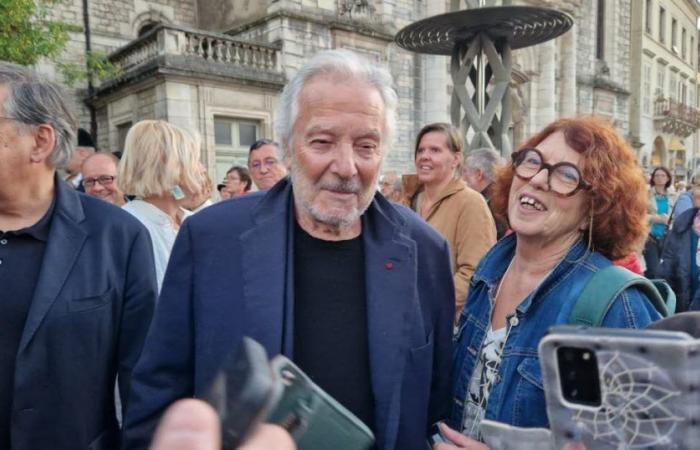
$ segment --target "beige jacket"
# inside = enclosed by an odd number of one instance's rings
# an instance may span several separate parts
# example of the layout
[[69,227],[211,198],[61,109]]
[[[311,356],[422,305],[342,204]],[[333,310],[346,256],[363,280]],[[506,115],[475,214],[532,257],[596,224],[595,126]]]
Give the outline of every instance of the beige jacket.
[[[456,315],[455,320],[457,320],[466,301],[470,279],[481,258],[496,243],[496,229],[494,221],[487,204],[482,195],[468,187],[463,180],[455,178],[443,191],[434,205],[421,216],[432,226],[448,241],[452,257],[453,278],[455,287],[456,301]],[[415,211],[416,200],[418,195],[423,189],[418,180],[417,175],[403,175],[402,182],[404,203]]]

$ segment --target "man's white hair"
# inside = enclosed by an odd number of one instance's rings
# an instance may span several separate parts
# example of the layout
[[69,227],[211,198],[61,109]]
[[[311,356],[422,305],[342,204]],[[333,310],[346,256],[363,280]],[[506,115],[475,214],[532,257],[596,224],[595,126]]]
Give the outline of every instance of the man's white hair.
[[396,111],[398,102],[396,93],[393,87],[393,80],[388,70],[371,63],[354,52],[344,49],[325,50],[317,54],[292,77],[282,92],[278,109],[275,128],[282,147],[283,157],[288,158],[291,154],[293,129],[299,113],[299,97],[306,83],[316,76],[325,76],[348,80],[354,80],[365,82],[377,89],[383,99],[384,107],[384,133],[382,146],[385,153],[392,146],[396,127]]

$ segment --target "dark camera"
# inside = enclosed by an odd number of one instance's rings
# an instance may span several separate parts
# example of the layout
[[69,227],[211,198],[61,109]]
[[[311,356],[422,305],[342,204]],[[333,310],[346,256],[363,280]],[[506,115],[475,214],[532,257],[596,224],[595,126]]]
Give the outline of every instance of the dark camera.
[[600,380],[599,376],[597,359],[594,351],[586,348],[582,348],[562,346],[557,349],[557,362],[559,373],[559,377],[563,398],[570,403],[588,406],[600,406],[601,402]]

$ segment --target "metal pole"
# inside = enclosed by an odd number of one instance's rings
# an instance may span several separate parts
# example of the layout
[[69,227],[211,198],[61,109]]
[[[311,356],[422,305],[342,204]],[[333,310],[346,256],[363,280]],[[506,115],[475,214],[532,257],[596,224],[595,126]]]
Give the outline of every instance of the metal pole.
[[[85,34],[86,63],[88,90],[88,99],[92,97],[94,93],[93,76],[91,68],[88,59],[91,54],[91,33],[89,15],[89,7],[88,0],[83,0],[82,4],[83,8],[84,36]],[[97,148],[97,141],[98,143],[97,129],[96,112],[94,106],[87,102],[86,102],[90,115],[90,133]]]

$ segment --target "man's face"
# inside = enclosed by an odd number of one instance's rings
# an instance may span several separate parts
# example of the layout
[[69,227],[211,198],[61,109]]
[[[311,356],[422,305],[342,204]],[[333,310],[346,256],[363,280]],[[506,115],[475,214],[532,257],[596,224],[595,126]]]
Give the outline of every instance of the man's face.
[[279,180],[286,176],[287,172],[286,169],[280,162],[277,155],[277,150],[275,146],[271,144],[266,144],[251,152],[248,164],[251,177],[253,181],[259,190],[265,190],[270,188],[276,184]]
[[83,161],[93,153],[94,149],[90,147],[82,147],[78,146],[80,147],[76,147],[69,162],[66,166],[65,169],[69,174],[74,175],[80,173]]
[[246,182],[242,181],[240,175],[237,170],[231,170],[226,176],[226,186],[221,190],[227,192],[228,198],[238,196],[245,193]]
[[388,199],[394,192],[394,187],[398,177],[394,174],[385,174],[381,179],[379,184],[381,193]]
[[12,184],[26,181],[25,177],[26,171],[29,167],[31,163],[30,156],[33,144],[33,135],[22,131],[20,123],[14,120],[5,118],[8,115],[4,109],[4,104],[9,92],[5,85],[0,84],[0,118],[0,151],[0,180],[5,184]]
[[298,213],[314,223],[339,227],[355,225],[369,205],[374,195],[383,156],[384,118],[384,103],[379,92],[373,87],[361,82],[344,80],[340,82],[326,77],[317,77],[308,82],[301,92],[299,100],[299,114],[293,129],[291,164],[291,177]]
[[101,199],[107,202],[120,206],[124,204],[124,197],[123,192],[118,189],[116,181],[117,168],[113,160],[109,156],[97,154],[93,156],[82,165],[83,185],[87,194]]
[[476,169],[472,169],[470,166],[465,165],[462,171],[463,179],[467,184],[471,188],[477,191],[477,192],[481,191],[483,183],[483,176],[480,170]]

